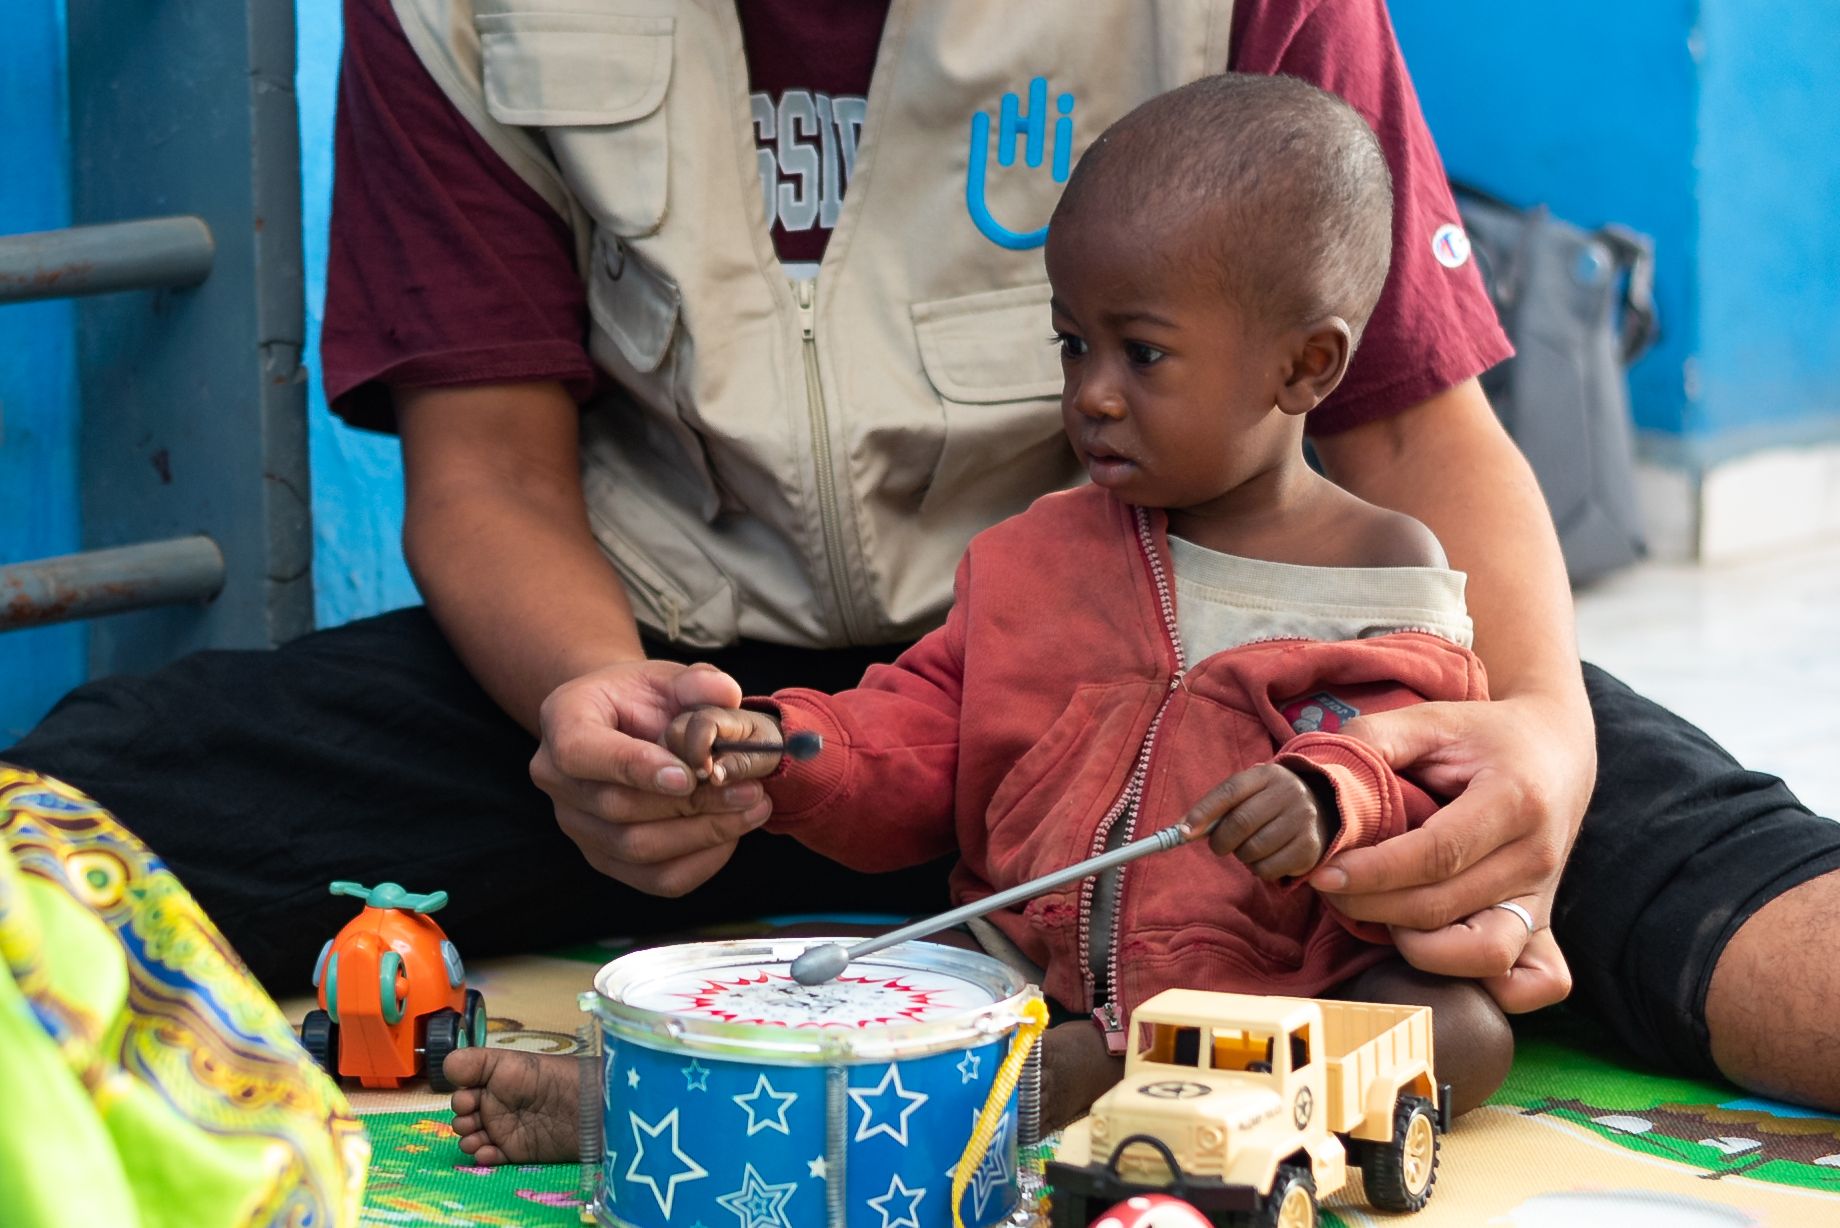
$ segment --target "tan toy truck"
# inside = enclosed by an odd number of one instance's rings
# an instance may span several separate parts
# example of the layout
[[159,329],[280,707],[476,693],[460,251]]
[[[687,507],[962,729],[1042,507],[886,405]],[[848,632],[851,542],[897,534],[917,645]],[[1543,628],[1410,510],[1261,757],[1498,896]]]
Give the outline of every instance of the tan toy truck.
[[1381,1209],[1413,1212],[1425,1204],[1435,1183],[1439,1133],[1447,1127],[1448,1093],[1434,1078],[1431,1011],[1424,1007],[1168,990],[1143,1003],[1131,1020],[1132,1039],[1123,1080],[1099,1099],[1088,1117],[1069,1128],[1047,1171],[1054,1228],[1084,1228],[1098,1212],[1135,1194],[1164,1191],[1186,1200],[1223,1228],[1315,1228],[1318,1198],[1340,1190],[1352,1164],[1361,1169],[1368,1202]]

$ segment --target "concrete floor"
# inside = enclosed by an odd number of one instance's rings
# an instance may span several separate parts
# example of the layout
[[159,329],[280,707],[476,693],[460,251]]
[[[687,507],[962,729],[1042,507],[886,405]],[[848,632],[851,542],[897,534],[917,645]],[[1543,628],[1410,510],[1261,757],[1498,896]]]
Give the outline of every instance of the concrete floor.
[[1577,596],[1581,654],[1702,727],[1747,766],[1783,776],[1805,805],[1819,813],[1840,819],[1840,541],[1818,547],[1739,563],[1702,566],[1649,563],[1610,577]]

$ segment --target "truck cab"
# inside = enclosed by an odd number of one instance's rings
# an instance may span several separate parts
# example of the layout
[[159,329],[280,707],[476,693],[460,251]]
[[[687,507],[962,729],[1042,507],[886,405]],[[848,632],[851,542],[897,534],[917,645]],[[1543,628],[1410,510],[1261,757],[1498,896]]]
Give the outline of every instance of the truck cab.
[[[1137,1012],[1123,1081],[1097,1103],[1088,1119],[1092,1151],[1103,1154],[1135,1135],[1155,1137],[1171,1149],[1182,1173],[1255,1189],[1268,1189],[1280,1163],[1307,1163],[1319,1182],[1340,1183],[1346,1154],[1334,1136],[1315,1124],[1325,1091],[1326,1071],[1318,1053],[1324,1018],[1313,1001],[1276,998],[1244,998],[1232,1014],[1223,1018],[1216,995],[1174,990],[1176,994],[1194,993],[1192,1002],[1159,994],[1157,1009]],[[1145,1182],[1168,1182],[1174,1175],[1156,1148],[1126,1147],[1117,1161],[1120,1177]]]

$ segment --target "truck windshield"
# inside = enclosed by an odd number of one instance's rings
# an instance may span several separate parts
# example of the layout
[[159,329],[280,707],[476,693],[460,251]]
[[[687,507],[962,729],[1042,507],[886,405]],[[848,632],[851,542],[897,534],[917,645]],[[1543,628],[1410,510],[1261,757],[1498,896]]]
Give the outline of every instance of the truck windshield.
[[1146,1022],[1140,1029],[1137,1059],[1144,1062],[1208,1069],[1270,1073],[1274,1038],[1268,1033],[1257,1033],[1227,1028],[1203,1028],[1198,1026]]

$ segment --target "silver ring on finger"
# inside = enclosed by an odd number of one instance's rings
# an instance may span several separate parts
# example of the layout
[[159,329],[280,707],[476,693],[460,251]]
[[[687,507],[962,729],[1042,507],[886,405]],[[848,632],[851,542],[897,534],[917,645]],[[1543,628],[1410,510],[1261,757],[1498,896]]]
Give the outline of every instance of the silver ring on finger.
[[1526,927],[1530,937],[1538,930],[1534,919],[1526,908],[1517,903],[1511,902],[1500,902],[1491,907],[1508,911],[1520,919]]

